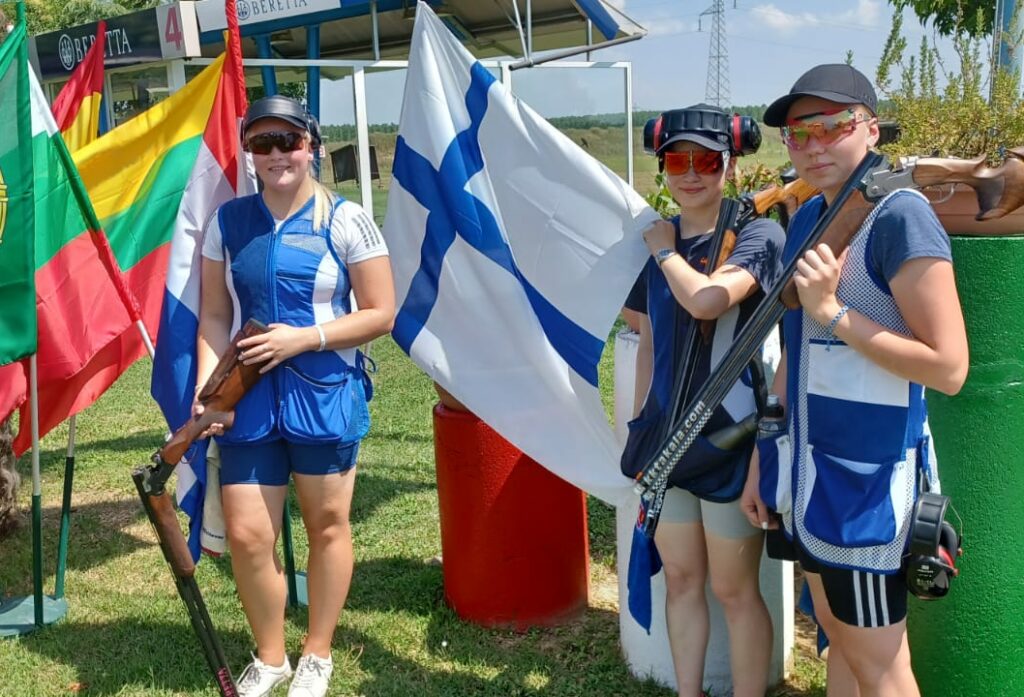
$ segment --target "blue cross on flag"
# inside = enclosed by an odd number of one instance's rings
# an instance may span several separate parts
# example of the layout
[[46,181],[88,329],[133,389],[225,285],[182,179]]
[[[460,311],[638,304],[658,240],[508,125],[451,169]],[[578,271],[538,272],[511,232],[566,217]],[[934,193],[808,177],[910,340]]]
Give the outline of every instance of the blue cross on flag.
[[426,4],[418,5],[384,230],[391,251],[399,308],[392,336],[426,373],[515,446],[560,477],[611,503],[620,502],[631,484],[620,474],[618,462],[621,449],[611,431],[597,388],[597,366],[609,331],[648,255],[640,233],[659,217],[628,185],[515,97],[452,36]]

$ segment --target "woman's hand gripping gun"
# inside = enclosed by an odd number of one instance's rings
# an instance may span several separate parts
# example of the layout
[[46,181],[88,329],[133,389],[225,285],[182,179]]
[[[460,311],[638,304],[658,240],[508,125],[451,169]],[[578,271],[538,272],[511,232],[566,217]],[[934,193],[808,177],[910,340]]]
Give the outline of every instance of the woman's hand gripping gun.
[[[978,221],[1002,217],[1024,205],[1024,147],[1007,150],[1004,162],[997,167],[989,167],[983,158],[964,160],[944,158],[907,158],[890,167],[879,154],[869,153],[849,178],[804,242],[785,266],[781,275],[749,318],[729,349],[672,427],[658,451],[637,476],[634,490],[649,504],[654,503],[673,469],[736,381],[749,361],[788,308],[799,308],[799,299],[792,278],[798,260],[810,249],[821,243],[828,244],[836,256],[842,253],[864,222],[878,201],[888,194],[902,188],[918,188],[947,184],[966,184],[976,191],[979,206]],[[647,511],[645,526],[653,534],[661,511],[657,505]]]
[[178,589],[222,697],[235,697],[238,693],[219,639],[194,578],[195,566],[179,523],[170,494],[166,491],[166,482],[191,445],[214,423],[221,423],[228,429],[233,422],[235,406],[260,377],[259,364],[245,365],[239,359],[238,340],[268,331],[267,326],[250,319],[231,341],[231,345],[221,358],[210,378],[199,393],[198,400],[205,410],[177,430],[162,448],[153,455],[153,464],[134,469],[132,477],[147,515],[155,530],[166,561],[170,566]]

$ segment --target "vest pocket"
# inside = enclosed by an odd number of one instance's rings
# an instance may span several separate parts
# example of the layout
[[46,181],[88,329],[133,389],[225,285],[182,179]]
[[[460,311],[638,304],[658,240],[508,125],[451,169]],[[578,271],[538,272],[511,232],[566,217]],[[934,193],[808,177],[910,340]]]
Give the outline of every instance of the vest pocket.
[[769,508],[784,516],[792,511],[792,455],[791,440],[788,432],[773,437],[758,439],[756,443],[759,456],[759,492],[762,499]]
[[273,432],[275,425],[275,411],[273,407],[273,383],[269,376],[263,376],[236,405],[233,425],[221,435],[216,437],[216,441],[228,444],[251,444],[266,438]]
[[369,428],[369,415],[363,383],[357,371],[351,370],[344,372],[340,379],[328,381],[311,378],[291,365],[284,365],[281,375],[281,402],[280,429],[290,441],[311,444],[356,442],[365,436]]
[[867,547],[888,544],[894,540],[897,532],[896,519],[892,498],[893,474],[896,463],[880,464],[847,460],[829,455],[808,445],[808,484],[811,488],[803,523],[810,534],[829,544],[842,547]]

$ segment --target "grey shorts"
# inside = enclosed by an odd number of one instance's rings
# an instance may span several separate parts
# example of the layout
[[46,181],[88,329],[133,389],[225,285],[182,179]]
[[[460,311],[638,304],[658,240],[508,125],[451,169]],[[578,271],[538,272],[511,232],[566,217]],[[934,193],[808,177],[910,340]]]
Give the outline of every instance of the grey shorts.
[[702,500],[687,490],[674,487],[667,489],[660,518],[660,522],[680,524],[698,523],[703,525],[706,533],[729,539],[743,539],[762,532],[753,527],[740,509],[738,500],[726,503],[718,503]]

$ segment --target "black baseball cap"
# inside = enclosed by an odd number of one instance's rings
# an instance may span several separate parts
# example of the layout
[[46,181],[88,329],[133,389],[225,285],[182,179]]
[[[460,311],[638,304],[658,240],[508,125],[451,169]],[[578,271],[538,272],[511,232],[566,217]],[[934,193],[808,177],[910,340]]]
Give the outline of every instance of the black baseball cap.
[[847,64],[825,64],[814,67],[805,73],[796,81],[788,94],[774,101],[765,111],[763,121],[768,126],[779,127],[784,125],[789,107],[798,99],[805,96],[812,96],[843,104],[862,104],[875,114],[877,106],[877,97],[871,82],[859,71]]
[[250,104],[243,121],[243,135],[256,121],[266,118],[277,118],[304,130],[310,130],[309,115],[305,108],[297,101],[281,95],[274,95],[260,99]]
[[715,106],[701,103],[678,110],[663,113],[664,127],[670,134],[669,138],[657,148],[659,157],[673,143],[683,141],[692,142],[713,151],[723,152],[730,149],[730,137],[726,125],[730,115]]

